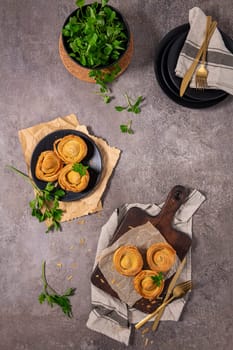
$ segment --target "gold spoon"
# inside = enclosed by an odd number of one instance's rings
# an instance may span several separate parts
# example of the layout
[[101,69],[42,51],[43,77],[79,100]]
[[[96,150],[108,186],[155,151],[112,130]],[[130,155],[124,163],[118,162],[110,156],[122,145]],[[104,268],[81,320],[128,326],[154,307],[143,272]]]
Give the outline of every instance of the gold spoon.
[[170,302],[176,298],[180,298],[184,296],[192,287],[192,281],[191,280],[181,283],[174,288],[172,292],[172,297],[162,304],[154,311],[148,315],[140,321],[135,325],[135,328],[138,329],[141,327],[148,321],[152,318],[163,308]]

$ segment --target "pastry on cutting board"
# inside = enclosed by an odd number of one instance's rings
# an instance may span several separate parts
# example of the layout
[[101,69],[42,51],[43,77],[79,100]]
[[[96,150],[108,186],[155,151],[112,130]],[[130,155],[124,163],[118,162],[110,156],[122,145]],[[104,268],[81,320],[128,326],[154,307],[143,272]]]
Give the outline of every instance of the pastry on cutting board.
[[127,276],[135,276],[142,269],[143,265],[143,259],[140,252],[139,251],[136,246],[129,245],[127,246],[122,246],[118,248],[115,252],[113,256],[113,263],[115,267],[116,270],[121,274]]
[[146,259],[147,257],[147,262],[151,270],[159,272],[165,272],[169,271],[175,262],[176,258],[176,252],[171,245],[165,242],[158,242],[160,243],[155,243],[150,246],[147,250]]

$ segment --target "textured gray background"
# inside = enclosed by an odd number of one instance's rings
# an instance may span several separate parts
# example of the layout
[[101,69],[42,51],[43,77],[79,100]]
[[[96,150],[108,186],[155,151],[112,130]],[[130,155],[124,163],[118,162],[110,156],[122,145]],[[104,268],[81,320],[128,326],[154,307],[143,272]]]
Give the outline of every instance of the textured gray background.
[[[196,4],[218,20],[220,28],[233,38],[233,0],[216,1],[164,0],[118,0],[109,2],[121,10],[127,19],[135,39],[135,51],[130,67],[114,85],[115,103],[106,106],[93,92],[94,86],[72,77],[61,63],[58,52],[58,38],[61,27],[66,17],[75,8],[73,0],[20,0],[0,0],[0,26],[1,80],[0,107],[1,119],[0,156],[1,166],[0,279],[0,350],[7,350],[79,350],[126,349],[124,345],[87,329],[85,324],[90,310],[90,276],[100,229],[115,208],[126,202],[161,203],[175,183],[197,188],[206,194],[207,200],[195,215],[193,228],[194,236],[192,253],[194,290],[179,323],[163,322],[156,334],[148,334],[149,342],[146,349],[172,350],[211,349],[219,350],[232,348],[232,230],[233,224],[232,211],[233,97],[216,106],[205,110],[191,110],[177,105],[164,94],[155,79],[153,64],[155,52],[159,42],[168,31],[188,21],[188,10]],[[6,164],[12,164],[26,172],[26,168],[17,134],[18,130],[75,112],[82,124],[86,124],[95,135],[105,138],[110,144],[122,149],[122,155],[103,198],[104,208],[101,215],[86,216],[84,224],[79,224],[77,220],[63,224],[63,232],[45,235],[43,226],[31,217],[28,203],[32,198],[32,190],[26,182],[5,168]],[[68,286],[77,286],[77,295],[72,298],[74,318],[70,321],[56,308],[52,309],[36,301],[42,287],[40,279],[42,259],[47,260],[49,280],[61,291]],[[141,114],[133,117],[134,136],[119,133],[119,125],[128,120],[129,115],[115,113],[113,106],[124,102],[122,95],[126,90],[133,97],[143,94],[146,98]],[[139,331],[128,349],[144,349],[144,339]],[[63,267],[59,270],[55,265],[62,261]],[[72,282],[66,279],[69,275],[73,276]],[[85,244],[79,244],[84,237]]]

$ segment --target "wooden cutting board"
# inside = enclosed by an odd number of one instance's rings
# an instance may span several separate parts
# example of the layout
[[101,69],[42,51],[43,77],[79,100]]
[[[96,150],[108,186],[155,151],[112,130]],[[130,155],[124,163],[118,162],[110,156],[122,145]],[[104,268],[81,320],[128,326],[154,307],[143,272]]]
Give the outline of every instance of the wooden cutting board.
[[[175,249],[180,261],[184,258],[188,251],[191,245],[191,238],[186,234],[173,228],[172,223],[175,213],[185,201],[189,195],[189,190],[183,186],[177,185],[170,192],[159,214],[155,216],[150,215],[140,208],[134,207],[128,210],[128,211],[117,228],[109,245],[112,245],[119,238],[130,229],[130,225],[134,227],[145,224],[149,221],[157,228],[167,241]],[[91,282],[97,287],[114,297],[119,298],[117,294],[108,283],[101,271],[98,265],[97,265],[91,276]],[[150,301],[144,298],[142,298],[136,302],[133,307],[141,311],[148,313],[153,311],[161,304],[161,300],[154,300]],[[165,295],[170,281],[173,276],[165,281],[165,286],[161,298],[162,300]],[[146,263],[143,268],[147,268]]]

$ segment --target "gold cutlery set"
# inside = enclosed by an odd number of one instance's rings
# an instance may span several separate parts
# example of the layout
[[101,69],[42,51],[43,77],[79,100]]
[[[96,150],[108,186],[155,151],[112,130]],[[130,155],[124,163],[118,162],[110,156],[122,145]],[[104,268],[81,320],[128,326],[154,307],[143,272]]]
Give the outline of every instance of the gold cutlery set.
[[183,297],[188,292],[192,289],[192,282],[191,280],[183,282],[177,285],[176,284],[177,281],[184,267],[186,262],[186,258],[184,258],[180,264],[170,283],[165,297],[162,304],[154,311],[153,312],[149,314],[136,324],[135,327],[137,329],[141,328],[142,326],[154,317],[155,317],[155,319],[152,326],[152,330],[155,331],[157,328],[166,306],[175,299],[177,299]]
[[199,68],[197,70],[195,76],[196,88],[205,90],[203,89],[208,86],[207,85],[207,80],[208,72],[206,68],[206,63],[207,53],[209,42],[217,26],[217,22],[216,21],[212,21],[212,17],[211,16],[207,16],[206,27],[205,37],[203,42],[193,62],[190,67],[185,74],[182,80],[180,88],[180,96],[181,98],[184,94],[186,90],[199,63],[200,58],[201,60],[201,64]]

